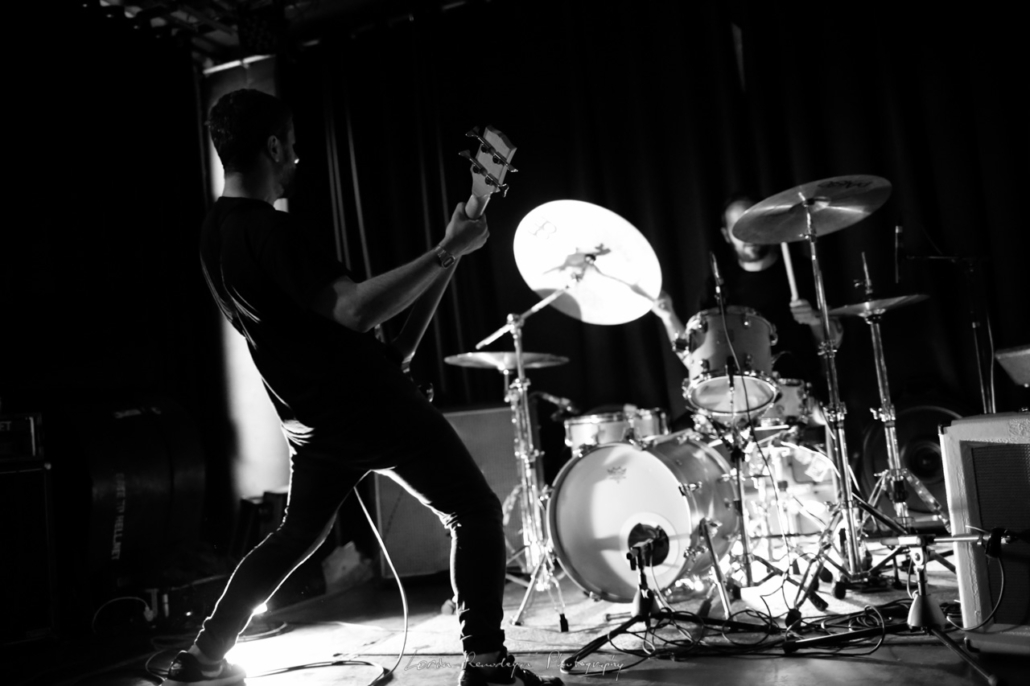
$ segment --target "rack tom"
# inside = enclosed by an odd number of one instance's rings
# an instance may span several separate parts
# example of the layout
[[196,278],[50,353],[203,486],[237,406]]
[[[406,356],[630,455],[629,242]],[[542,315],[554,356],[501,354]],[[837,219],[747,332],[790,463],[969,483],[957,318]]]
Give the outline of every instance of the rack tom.
[[683,396],[693,407],[718,419],[727,419],[739,416],[755,416],[763,412],[777,397],[777,386],[773,377],[773,360],[771,348],[776,342],[775,327],[753,309],[727,305],[724,318],[719,308],[704,309],[689,320],[685,332],[687,347],[680,355],[690,374],[683,384]]

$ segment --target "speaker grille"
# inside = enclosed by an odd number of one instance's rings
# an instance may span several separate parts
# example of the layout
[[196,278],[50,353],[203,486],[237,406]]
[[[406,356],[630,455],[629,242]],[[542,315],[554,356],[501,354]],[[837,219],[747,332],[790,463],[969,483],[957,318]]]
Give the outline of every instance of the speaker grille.
[[[1017,530],[1021,523],[1030,524],[1030,445],[986,444],[971,446],[972,464],[978,491],[981,495],[978,504],[980,527],[986,530],[1001,527]],[[994,621],[1005,624],[1030,624],[1030,543],[1017,541],[1002,548],[1002,556],[1005,572],[1004,601],[995,614]],[[992,606],[1002,594],[1000,565],[991,563],[987,568],[988,589]]]

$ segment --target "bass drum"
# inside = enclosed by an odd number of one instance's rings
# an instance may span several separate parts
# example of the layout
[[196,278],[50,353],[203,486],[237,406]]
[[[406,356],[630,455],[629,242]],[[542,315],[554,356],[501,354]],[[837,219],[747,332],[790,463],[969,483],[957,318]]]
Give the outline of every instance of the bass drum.
[[569,577],[589,595],[615,602],[632,602],[638,587],[638,573],[630,568],[627,555],[631,547],[661,532],[667,540],[656,543],[653,570],[648,570],[648,580],[664,590],[683,576],[700,574],[712,566],[712,559],[698,525],[704,517],[713,525],[710,532],[717,559],[728,553],[739,527],[732,503],[733,491],[729,478],[731,469],[721,454],[701,441],[693,431],[661,437],[643,448],[625,442],[600,445],[566,464],[556,478],[548,504],[548,526],[555,553]]

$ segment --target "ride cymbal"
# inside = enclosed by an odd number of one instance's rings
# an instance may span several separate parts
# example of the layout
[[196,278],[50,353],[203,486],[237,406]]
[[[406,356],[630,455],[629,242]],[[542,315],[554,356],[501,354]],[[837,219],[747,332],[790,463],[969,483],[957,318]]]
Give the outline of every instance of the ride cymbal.
[[[512,371],[517,369],[516,351],[486,351],[484,352],[471,352],[444,357],[445,362],[452,365],[472,368],[491,369],[502,371]],[[557,366],[565,364],[570,360],[566,357],[543,353],[524,352],[522,356],[523,360],[523,368],[527,369]]]
[[661,291],[662,281],[661,269],[654,251],[645,237],[625,219],[611,211],[590,203],[573,200],[560,200],[546,203],[531,211],[520,223],[515,235],[513,247],[517,267],[528,286],[542,298],[568,287],[551,305],[565,314],[590,324],[613,325],[633,321],[648,312]]
[[880,177],[863,175],[854,175],[829,178],[804,184],[776,194],[756,204],[742,214],[731,230],[733,236],[742,241],[754,244],[772,244],[804,240],[809,233],[807,216],[810,212],[816,237],[832,233],[860,222],[884,204],[891,194],[892,187],[889,181]]

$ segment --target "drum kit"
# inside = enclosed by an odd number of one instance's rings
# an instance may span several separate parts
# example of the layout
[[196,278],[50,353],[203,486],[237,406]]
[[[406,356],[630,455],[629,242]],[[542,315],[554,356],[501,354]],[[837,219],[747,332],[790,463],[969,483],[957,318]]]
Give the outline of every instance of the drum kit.
[[[523,547],[519,550],[527,591],[512,623],[519,624],[534,592],[555,590],[562,629],[567,629],[559,582],[563,573],[591,597],[638,604],[645,581],[640,567],[646,564],[657,591],[671,593],[678,587],[701,588],[701,575],[712,575],[709,597],[716,585],[729,614],[722,559],[734,562],[733,585],[751,586],[777,575],[797,587],[794,610],[807,600],[825,608],[812,579],[829,577],[826,565],[838,569],[834,595],[878,581],[881,564],[873,567],[864,551],[864,529],[871,523],[901,534],[910,530],[907,487],[911,486],[946,525],[943,509],[900,461],[879,323],[885,313],[926,299],[922,294],[875,300],[866,269],[865,301],[834,309],[828,308],[817,248],[818,238],[857,224],[881,206],[891,194],[890,182],[875,176],[841,176],[800,185],[761,201],[746,211],[732,228],[733,236],[755,245],[808,241],[823,342],[819,345],[829,397],[819,404],[804,380],[779,378],[773,369],[776,328],[754,310],[726,303],[717,284],[717,307],[694,314],[674,348],[687,369],[682,394],[694,413],[694,428],[670,432],[664,411],[626,406],[623,411],[572,417],[565,420],[565,438],[572,455],[549,486],[543,478],[543,453],[535,446],[527,370],[565,364],[568,358],[523,350],[523,330],[530,316],[549,306],[584,323],[614,325],[630,322],[649,312],[661,292],[661,271],[656,255],[643,235],[622,217],[596,205],[568,200],[549,202],[533,210],[519,224],[512,247],[520,274],[541,300],[522,314],[509,314],[503,326],[477,344],[476,351],[445,358],[447,364],[501,372],[515,430],[514,451],[519,468],[518,500],[522,521]],[[832,483],[836,502],[823,504],[822,517],[811,515],[819,540],[815,553],[793,558],[806,560],[808,569],[796,580],[756,553],[746,514],[744,481],[784,485],[785,454]],[[843,428],[845,409],[840,395],[830,317],[860,316],[871,328],[881,406],[872,413],[884,424],[889,462],[867,503],[855,493]],[[798,509],[785,519],[790,497],[782,488],[775,494],[779,534],[789,549]],[[800,431],[816,424],[824,435],[818,447],[800,442]],[[479,350],[508,334],[512,350],[486,353]],[[874,507],[883,495],[894,504],[893,519]],[[770,571],[764,580],[751,577],[756,563]]]

